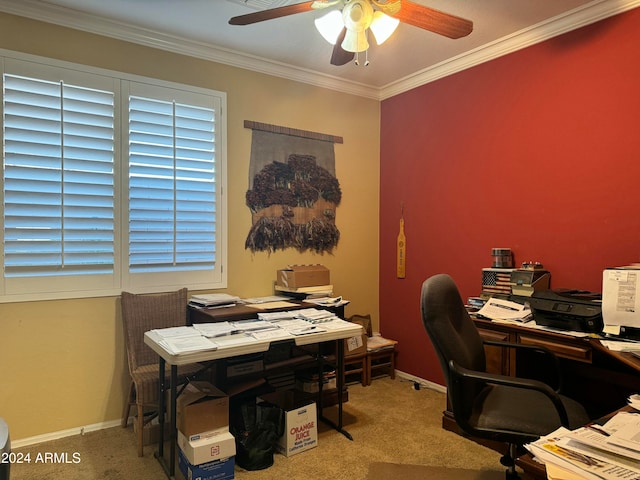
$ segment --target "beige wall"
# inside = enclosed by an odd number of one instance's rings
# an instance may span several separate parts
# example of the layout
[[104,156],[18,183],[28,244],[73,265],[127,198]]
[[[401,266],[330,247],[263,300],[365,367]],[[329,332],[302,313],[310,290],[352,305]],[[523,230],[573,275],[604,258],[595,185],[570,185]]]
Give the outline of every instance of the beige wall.
[[[209,62],[7,15],[0,13],[0,48],[220,90],[227,93],[228,115],[228,159],[229,233],[228,292],[243,296],[271,295],[276,270],[289,263],[322,263],[330,268],[335,291],[351,301],[346,314],[370,312],[378,324],[379,102]],[[9,422],[13,442],[86,427],[95,428],[119,419],[128,384],[128,377],[117,298],[92,299],[0,304],[0,415]],[[342,136],[345,142],[335,146],[337,176],[343,190],[343,200],[337,211],[336,221],[341,233],[339,245],[332,255],[300,254],[292,250],[270,254],[252,253],[243,248],[251,220],[250,213],[243,200],[247,188],[251,132],[242,126],[245,119]]]

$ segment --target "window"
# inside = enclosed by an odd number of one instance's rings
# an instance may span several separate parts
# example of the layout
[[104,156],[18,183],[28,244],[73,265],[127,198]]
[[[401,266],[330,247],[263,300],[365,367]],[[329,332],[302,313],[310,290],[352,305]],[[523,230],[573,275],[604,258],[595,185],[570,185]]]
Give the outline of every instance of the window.
[[226,258],[224,189],[225,181],[224,95],[217,92],[107,72],[61,67],[5,58],[3,72],[3,217],[3,277],[0,284],[0,301],[46,298],[63,298],[117,294],[121,290],[156,291],[185,286],[195,289],[225,287],[224,267]]

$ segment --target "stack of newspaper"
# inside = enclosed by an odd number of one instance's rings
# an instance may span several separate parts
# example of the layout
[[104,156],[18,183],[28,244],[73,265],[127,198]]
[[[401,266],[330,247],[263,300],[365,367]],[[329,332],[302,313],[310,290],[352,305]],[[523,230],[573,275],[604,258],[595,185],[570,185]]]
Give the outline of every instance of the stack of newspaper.
[[603,425],[590,425],[571,431],[563,427],[526,446],[533,456],[545,464],[549,479],[560,480],[584,479],[591,480],[620,480],[640,480],[640,413],[622,412],[618,413]]

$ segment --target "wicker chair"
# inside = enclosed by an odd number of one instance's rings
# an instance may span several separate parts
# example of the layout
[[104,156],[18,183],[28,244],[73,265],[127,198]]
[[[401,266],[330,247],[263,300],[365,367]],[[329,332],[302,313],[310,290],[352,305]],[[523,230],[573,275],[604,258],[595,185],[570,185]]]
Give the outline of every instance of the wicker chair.
[[[125,404],[121,423],[123,428],[127,428],[131,405],[137,405],[136,427],[138,456],[143,456],[143,427],[156,416],[157,412],[145,418],[145,409],[158,409],[159,372],[159,363],[157,354],[144,343],[144,332],[154,329],[186,325],[187,321],[187,288],[178,291],[159,294],[142,295],[122,292],[121,301],[122,317],[131,383],[127,400]],[[203,368],[197,364],[181,367],[178,371],[178,382],[184,382],[187,376],[192,376]]]

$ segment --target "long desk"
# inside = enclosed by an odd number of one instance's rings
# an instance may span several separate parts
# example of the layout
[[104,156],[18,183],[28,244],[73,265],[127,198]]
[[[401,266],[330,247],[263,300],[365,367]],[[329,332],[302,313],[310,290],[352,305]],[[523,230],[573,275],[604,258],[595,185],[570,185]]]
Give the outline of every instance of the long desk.
[[[474,319],[482,339],[541,346],[549,348],[559,357],[564,383],[562,393],[582,403],[591,419],[599,419],[623,407],[629,395],[640,392],[640,359],[628,353],[612,351],[603,346],[598,339],[589,337],[579,338],[552,331],[529,328],[525,325],[499,323],[481,319]],[[488,371],[507,375],[545,379],[544,367],[528,354],[517,353],[512,349],[491,346],[485,348]],[[526,455],[518,459],[517,463],[533,478],[547,478],[543,468]],[[447,409],[443,414],[442,427],[461,434],[451,412]],[[505,445],[491,444],[477,440],[499,450],[503,449]]]
[[[237,345],[220,347],[215,350],[206,350],[176,355],[165,349],[160,343],[161,338],[155,331],[149,331],[144,334],[144,341],[159,357],[159,382],[160,386],[159,405],[159,420],[160,424],[157,457],[170,479],[175,477],[176,440],[177,436],[176,425],[177,370],[178,366],[220,360],[248,354],[266,352],[271,347],[272,341],[268,340],[257,340]],[[321,416],[322,420],[329,423],[336,429],[350,438],[349,434],[343,430],[342,408],[343,380],[343,366],[344,341],[337,341],[361,334],[362,328],[359,324],[354,324],[344,328],[294,337],[289,340],[283,340],[294,342],[296,346],[303,346],[326,342],[335,341],[337,345],[336,363],[337,375],[338,403],[338,420],[336,424]],[[170,424],[169,431],[170,450],[168,465],[164,458],[164,412],[166,411],[165,396],[162,392],[170,390],[169,420]],[[166,384],[166,365],[170,366],[169,385]],[[319,398],[322,396],[321,380]],[[319,366],[323,360],[319,358]]]

